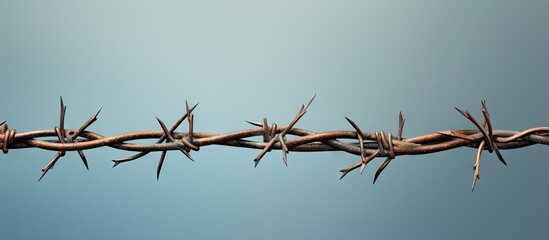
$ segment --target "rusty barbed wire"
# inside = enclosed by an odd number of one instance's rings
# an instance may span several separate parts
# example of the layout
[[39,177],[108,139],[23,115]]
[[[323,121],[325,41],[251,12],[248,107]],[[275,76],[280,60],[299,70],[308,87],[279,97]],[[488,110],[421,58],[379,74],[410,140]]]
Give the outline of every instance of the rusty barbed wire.
[[[281,126],[273,123],[270,127],[265,117],[262,122],[246,121],[257,127],[224,134],[197,132],[193,131],[194,119],[193,111],[198,104],[191,107],[185,101],[186,113],[169,129],[162,120],[156,117],[162,131],[146,131],[126,133],[107,137],[86,129],[97,120],[101,108],[78,129],[65,129],[64,124],[66,109],[62,97],[60,99],[60,116],[59,125],[52,130],[40,130],[17,133],[15,129],[9,129],[6,121],[0,122],[0,146],[6,155],[10,149],[37,148],[58,152],[43,169],[39,181],[50,171],[61,157],[65,156],[67,151],[77,151],[85,167],[89,170],[88,163],[83,151],[106,146],[120,150],[140,152],[129,157],[112,160],[115,167],[122,163],[133,161],[153,152],[161,152],[156,171],[158,181],[167,151],[177,150],[194,162],[190,151],[199,151],[201,147],[212,145],[223,145],[236,147],[262,149],[253,161],[256,168],[264,155],[272,150],[281,150],[283,162],[287,166],[287,156],[290,151],[310,152],[329,151],[341,151],[360,156],[360,161],[341,170],[341,179],[359,167],[361,174],[369,162],[378,157],[386,158],[375,173],[373,183],[375,183],[382,172],[392,160],[401,155],[417,155],[449,150],[460,147],[476,148],[477,152],[473,167],[472,191],[480,175],[480,161],[482,151],[495,152],[498,158],[503,164],[507,165],[499,149],[509,149],[520,148],[536,144],[549,145],[549,127],[535,127],[520,132],[509,130],[494,130],[485,102],[481,100],[483,117],[481,123],[469,112],[456,108],[456,110],[469,120],[477,129],[437,131],[433,133],[409,138],[403,137],[404,119],[401,112],[399,116],[398,132],[396,136],[383,131],[375,132],[363,132],[352,119],[345,118],[355,131],[346,130],[319,132],[293,127],[304,116],[316,95],[303,105],[288,126]],[[132,140],[158,139],[155,143],[149,144],[131,143]],[[176,132],[176,130],[186,119],[188,123],[188,132]],[[248,139],[252,137],[263,137],[262,142]],[[342,142],[341,139],[356,139],[356,142]],[[286,135],[294,135],[293,139],[287,139]],[[47,137],[57,138],[39,140]]]

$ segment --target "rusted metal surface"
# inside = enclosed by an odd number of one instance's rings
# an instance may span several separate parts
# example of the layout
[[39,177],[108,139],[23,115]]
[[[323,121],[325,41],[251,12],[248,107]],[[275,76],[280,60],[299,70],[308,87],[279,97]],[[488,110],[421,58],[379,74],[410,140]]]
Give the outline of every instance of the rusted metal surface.
[[[390,133],[381,132],[363,132],[355,122],[346,117],[353,130],[318,132],[293,127],[304,116],[315,97],[314,95],[307,104],[302,105],[295,117],[286,127],[275,124],[269,126],[266,118],[262,122],[246,121],[257,127],[224,134],[197,132],[193,130],[194,115],[193,111],[198,104],[191,107],[186,103],[186,112],[169,130],[163,121],[157,118],[161,131],[147,131],[133,132],[112,136],[104,136],[86,129],[97,120],[101,108],[78,129],[65,129],[64,124],[66,107],[61,97],[60,106],[60,123],[52,130],[39,130],[18,133],[15,129],[10,129],[5,121],[0,124],[0,146],[6,155],[10,149],[31,148],[38,148],[57,152],[53,159],[43,168],[39,180],[69,151],[77,151],[85,166],[88,170],[88,162],[83,151],[106,146],[121,150],[139,152],[126,158],[112,160],[115,166],[138,159],[152,152],[162,152],[157,168],[157,178],[159,177],[167,151],[177,150],[193,161],[191,151],[199,151],[201,147],[212,145],[224,145],[245,148],[262,149],[253,161],[256,167],[266,153],[272,150],[281,150],[283,162],[287,165],[287,156],[290,151],[312,152],[327,151],[342,151],[360,156],[358,162],[340,170],[342,178],[350,172],[360,167],[360,174],[370,161],[378,157],[387,158],[375,172],[374,183],[391,161],[398,156],[426,154],[462,147],[478,148],[473,169],[474,173],[472,186],[473,190],[480,173],[480,158],[482,151],[494,152],[502,163],[507,165],[500,150],[526,147],[535,144],[549,145],[549,127],[535,127],[523,131],[501,130],[492,130],[492,122],[485,101],[481,101],[483,117],[481,123],[469,112],[456,108],[456,110],[468,119],[477,129],[439,131],[425,135],[407,138],[403,137],[404,118],[399,114],[398,132],[396,136]],[[186,120],[188,121],[188,132],[179,132],[175,130]],[[158,139],[155,143],[145,144],[130,142],[144,139]],[[341,139],[356,139],[356,142],[342,142]],[[249,140],[253,137],[263,137],[262,141]],[[287,139],[288,134],[295,137]]]

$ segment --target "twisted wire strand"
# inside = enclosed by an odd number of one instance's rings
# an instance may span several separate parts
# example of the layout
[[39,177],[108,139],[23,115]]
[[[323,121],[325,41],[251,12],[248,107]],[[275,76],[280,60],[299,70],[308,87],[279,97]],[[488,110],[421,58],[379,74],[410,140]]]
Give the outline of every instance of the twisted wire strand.
[[[401,155],[421,155],[463,147],[476,148],[477,152],[473,170],[474,174],[472,187],[473,191],[480,172],[480,157],[482,151],[495,152],[501,162],[507,164],[499,150],[521,148],[536,144],[549,145],[549,127],[537,127],[520,131],[492,129],[492,124],[485,101],[481,101],[483,118],[480,123],[469,112],[456,108],[462,115],[472,122],[478,129],[470,129],[441,131],[419,136],[406,138],[402,136],[405,119],[399,114],[398,132],[396,136],[390,133],[381,132],[363,132],[352,119],[346,118],[354,130],[344,130],[319,132],[293,127],[304,116],[316,95],[306,104],[302,105],[295,117],[286,127],[275,124],[269,125],[265,117],[262,122],[246,121],[256,127],[235,132],[220,134],[216,133],[196,132],[193,129],[194,110],[198,104],[191,107],[186,103],[186,112],[169,130],[161,119],[157,118],[161,131],[148,131],[132,132],[111,136],[105,136],[86,129],[97,120],[101,108],[78,129],[64,129],[64,123],[66,107],[61,97],[60,123],[54,129],[23,132],[18,132],[14,129],[9,129],[6,121],[0,123],[0,146],[6,155],[10,149],[35,148],[57,151],[56,155],[42,170],[41,180],[45,175],[67,151],[77,151],[85,166],[88,170],[88,163],[83,150],[106,147],[138,153],[129,157],[113,160],[115,166],[141,158],[151,152],[162,152],[157,168],[157,179],[159,178],[166,152],[177,150],[193,161],[191,151],[199,151],[202,146],[221,145],[243,148],[262,149],[253,161],[256,167],[264,155],[272,150],[281,150],[283,162],[287,165],[287,156],[290,151],[304,152],[341,151],[360,156],[358,162],[341,170],[341,178],[359,167],[361,175],[368,162],[378,157],[387,158],[375,172],[374,183],[392,160]],[[186,119],[188,123],[188,132],[175,131]],[[155,143],[132,143],[133,140],[158,139]],[[262,137],[262,141],[250,139],[255,137]],[[286,139],[288,135],[295,136],[291,139]],[[343,143],[342,139],[349,139]]]

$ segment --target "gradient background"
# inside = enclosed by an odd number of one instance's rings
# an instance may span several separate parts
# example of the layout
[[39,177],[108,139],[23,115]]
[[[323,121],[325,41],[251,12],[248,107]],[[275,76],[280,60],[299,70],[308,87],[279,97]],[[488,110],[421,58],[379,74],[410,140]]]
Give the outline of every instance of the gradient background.
[[[107,135],[144,130],[160,130],[154,115],[171,125],[184,111],[184,101],[197,102],[195,131],[224,133],[251,127],[243,121],[263,119],[286,125],[314,92],[319,94],[308,112],[296,126],[318,131],[352,129],[343,116],[351,117],[364,131],[396,131],[399,110],[406,116],[405,138],[442,130],[475,128],[452,107],[467,109],[480,118],[480,100],[486,98],[495,129],[521,130],[548,124],[549,54],[549,3],[545,1],[133,1],[103,1],[1,1],[0,6],[0,75],[2,104],[0,118],[20,132],[57,126],[60,94],[68,105],[66,128],[77,128],[102,106],[103,110],[91,130]],[[210,146],[193,153],[195,164],[176,151],[168,153],[160,181],[154,179],[159,153],[112,169],[112,160],[132,153],[105,148],[85,151],[91,165],[88,173],[75,152],[69,152],[39,184],[40,170],[56,153],[37,149],[15,150],[0,157],[0,239],[267,239],[547,239],[549,235],[548,148],[540,145],[503,152],[510,166],[501,165],[494,154],[484,153],[480,180],[474,193],[470,190],[475,149],[461,149],[421,156],[399,156],[384,172],[376,184],[372,185],[373,174],[383,159],[376,159],[361,176],[353,172],[340,182],[338,170],[358,161],[360,157],[343,153],[290,153],[288,168],[283,165],[280,151],[268,153],[256,170],[251,162],[260,150]]]

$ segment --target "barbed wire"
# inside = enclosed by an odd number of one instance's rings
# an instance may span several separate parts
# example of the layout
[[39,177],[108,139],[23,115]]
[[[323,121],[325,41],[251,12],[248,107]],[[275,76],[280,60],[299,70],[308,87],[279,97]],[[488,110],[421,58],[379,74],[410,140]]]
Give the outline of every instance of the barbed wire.
[[[383,131],[375,132],[363,132],[352,119],[346,118],[353,130],[345,130],[318,132],[293,127],[304,116],[316,95],[316,93],[306,104],[302,105],[297,114],[287,126],[280,126],[274,123],[270,127],[265,117],[262,122],[248,121],[254,128],[223,134],[200,132],[194,132],[194,110],[198,104],[191,107],[186,102],[186,112],[169,130],[161,119],[156,118],[162,131],[147,131],[133,132],[110,136],[104,136],[86,129],[97,120],[101,108],[78,129],[65,129],[64,124],[66,107],[61,96],[60,99],[60,116],[59,125],[52,130],[40,130],[17,133],[15,129],[10,129],[5,120],[0,125],[0,146],[6,155],[10,149],[37,148],[58,152],[43,169],[39,181],[50,171],[61,157],[65,156],[67,151],[77,151],[85,167],[89,170],[87,159],[83,151],[106,146],[120,150],[140,152],[127,158],[113,159],[114,167],[120,164],[136,160],[152,152],[161,152],[156,171],[158,181],[167,151],[181,151],[190,161],[194,161],[190,153],[194,151],[199,151],[201,147],[212,145],[223,145],[244,148],[263,149],[254,159],[255,167],[257,167],[264,155],[272,150],[281,150],[283,163],[287,166],[287,156],[290,151],[303,152],[341,151],[360,156],[360,161],[341,170],[341,179],[351,172],[359,168],[360,175],[369,162],[378,157],[386,158],[374,175],[374,184],[381,173],[396,156],[429,154],[461,147],[477,148],[477,153],[473,168],[472,191],[480,175],[480,159],[483,151],[494,152],[502,163],[507,165],[499,149],[509,149],[520,148],[536,144],[549,145],[549,127],[541,127],[531,128],[520,132],[511,130],[494,130],[485,102],[481,100],[483,121],[479,122],[470,112],[456,108],[456,110],[469,120],[477,129],[437,131],[426,135],[404,138],[403,131],[405,120],[400,112],[397,136]],[[186,119],[188,123],[188,132],[176,132],[176,130]],[[130,142],[145,139],[159,139],[154,143],[146,144]],[[343,142],[342,139],[356,139],[356,142]],[[262,141],[250,140],[254,137],[263,137]],[[287,139],[286,135],[293,135],[293,139]],[[38,139],[47,137],[57,139]]]

